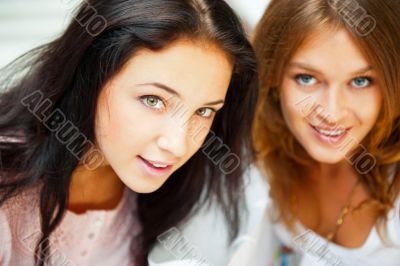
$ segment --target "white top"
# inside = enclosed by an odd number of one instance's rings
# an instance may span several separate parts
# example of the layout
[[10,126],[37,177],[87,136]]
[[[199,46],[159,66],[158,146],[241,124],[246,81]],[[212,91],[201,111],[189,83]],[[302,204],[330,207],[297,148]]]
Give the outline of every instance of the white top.
[[[249,234],[262,218],[264,210],[268,200],[267,193],[267,187],[260,173],[254,167],[245,173],[245,198],[249,216],[242,212],[244,220],[238,236],[231,244],[228,240],[227,226],[225,222],[224,217],[220,209],[213,204],[208,207],[204,207],[193,217],[185,224],[176,228],[172,228],[160,237],[157,244],[150,253],[148,260],[150,266],[227,266],[231,257],[236,251],[247,239]],[[253,266],[243,264],[239,266]]]
[[297,223],[297,228],[300,233],[296,236],[292,235],[282,223],[271,223],[272,213],[271,205],[267,207],[263,219],[251,236],[249,236],[249,240],[241,246],[232,259],[229,266],[238,266],[249,265],[253,266],[278,265],[293,266],[291,265],[308,266],[318,265],[339,266],[400,266],[400,198],[396,203],[396,207],[389,212],[388,217],[387,229],[390,245],[387,245],[382,242],[375,227],[371,231],[366,241],[361,247],[353,249],[343,247],[327,241],[323,238],[312,231],[306,229]]

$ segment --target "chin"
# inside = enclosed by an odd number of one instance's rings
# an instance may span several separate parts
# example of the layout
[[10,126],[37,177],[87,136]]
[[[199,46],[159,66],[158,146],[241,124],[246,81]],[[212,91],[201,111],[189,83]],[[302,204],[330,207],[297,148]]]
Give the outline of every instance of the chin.
[[142,194],[147,194],[152,193],[158,190],[159,188],[160,187],[153,188],[155,187],[135,187],[137,188],[132,188],[130,189],[137,193]]
[[140,186],[140,185],[129,186],[127,185],[131,190],[137,193],[144,194],[146,194],[154,192],[158,190],[161,186],[162,185],[157,186],[151,185],[144,185]]
[[333,149],[335,148],[329,149],[317,149],[314,147],[310,148],[312,149],[306,149],[307,153],[311,156],[312,159],[319,163],[330,164],[336,164],[341,162],[345,159],[344,152],[343,154],[338,150]]
[[128,188],[137,193],[146,194],[154,192],[160,188],[164,183],[166,181],[160,180],[148,180],[147,178],[143,178],[129,179],[126,181],[121,178],[121,180]]

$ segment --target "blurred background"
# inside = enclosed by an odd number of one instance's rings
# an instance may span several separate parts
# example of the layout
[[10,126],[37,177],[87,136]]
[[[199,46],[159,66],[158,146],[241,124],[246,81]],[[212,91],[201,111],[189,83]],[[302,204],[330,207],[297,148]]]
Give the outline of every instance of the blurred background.
[[[83,0],[0,0],[0,68],[4,66],[18,56],[35,47],[51,40],[58,36],[68,24],[72,17],[73,9]],[[267,5],[270,0],[226,0],[234,8],[241,18],[247,29],[250,33],[260,18]]]

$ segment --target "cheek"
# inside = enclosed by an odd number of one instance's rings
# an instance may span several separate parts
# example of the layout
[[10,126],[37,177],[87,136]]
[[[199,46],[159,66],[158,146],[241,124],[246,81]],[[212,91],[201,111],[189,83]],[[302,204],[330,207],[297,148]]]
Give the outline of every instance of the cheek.
[[96,137],[99,145],[103,152],[107,153],[126,152],[133,149],[133,148],[138,149],[141,145],[146,143],[146,139],[151,138],[150,132],[157,132],[153,125],[156,125],[155,121],[151,121],[151,116],[149,116],[144,107],[139,106],[139,103],[135,103],[134,100],[124,95],[123,99],[115,97],[109,97],[108,102],[103,99],[99,101],[99,105],[97,110],[96,125]]
[[308,104],[306,100],[308,98],[304,94],[299,92],[296,88],[290,87],[288,83],[283,83],[282,90],[280,95],[281,107],[285,120],[288,126],[293,129],[292,127],[298,122],[303,121],[306,114],[305,113],[307,105]]
[[99,110],[96,126],[96,137],[99,147],[103,153],[106,159],[109,163],[113,163],[116,160],[121,160],[123,154],[130,148],[129,142],[136,137],[131,135],[130,130],[126,128],[128,123],[125,122],[121,116],[117,113],[111,107],[107,110]]
[[[382,97],[379,91],[380,90],[374,90],[367,94],[361,99],[354,99],[353,104],[354,102],[354,106],[364,106],[364,108],[353,109],[355,114],[357,115],[363,125],[363,126],[368,127],[368,130],[372,128],[376,122],[380,114],[382,107]],[[368,103],[367,105],[364,103]]]
[[96,135],[99,142],[112,141],[119,141],[124,139],[123,136],[131,131],[129,128],[130,123],[129,119],[126,115],[127,111],[123,105],[119,105],[111,101],[106,104],[108,105],[103,104],[99,105],[96,122]]
[[188,157],[192,156],[195,152],[196,153],[203,144],[206,138],[210,131],[211,123],[213,122],[211,122],[200,120],[202,118],[197,118],[199,119],[193,119],[188,126],[187,142],[188,144]]
[[380,109],[380,105],[370,105],[369,108],[364,109],[359,115],[361,117],[362,123],[362,128],[367,131],[369,132],[374,126],[376,123],[380,113],[381,107]]

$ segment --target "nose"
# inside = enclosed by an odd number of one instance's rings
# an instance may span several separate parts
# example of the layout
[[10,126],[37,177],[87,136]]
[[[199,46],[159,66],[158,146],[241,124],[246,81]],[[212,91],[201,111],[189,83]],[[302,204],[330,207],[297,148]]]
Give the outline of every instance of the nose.
[[171,154],[176,158],[180,158],[184,156],[186,152],[188,143],[188,125],[182,121],[176,121],[172,119],[168,119],[160,134],[158,138],[157,143],[160,149]]
[[325,122],[329,124],[333,124],[340,123],[346,115],[348,110],[346,96],[344,90],[339,86],[331,86],[326,88],[323,92],[321,96],[320,103],[322,108],[322,112],[318,112],[318,114]]

